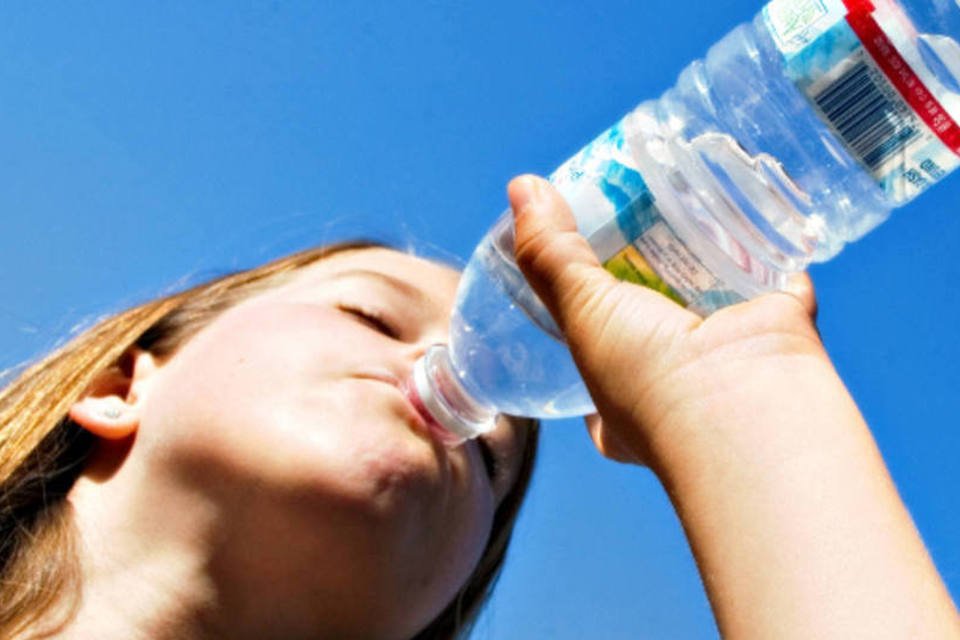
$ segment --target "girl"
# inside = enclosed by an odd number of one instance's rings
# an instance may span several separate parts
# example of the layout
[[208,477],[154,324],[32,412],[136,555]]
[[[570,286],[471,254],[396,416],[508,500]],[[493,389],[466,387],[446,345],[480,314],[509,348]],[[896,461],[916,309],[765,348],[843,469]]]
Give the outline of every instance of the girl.
[[[447,638],[462,633],[496,572],[529,473],[536,429],[505,417],[490,436],[447,451],[401,389],[413,363],[430,344],[444,340],[458,275],[445,267],[382,248],[349,246],[298,256],[127,312],[98,326],[20,377],[3,399],[4,592],[3,631],[28,638],[48,632],[67,638]],[[686,529],[722,634],[739,638],[960,637],[958,615],[884,468],[868,430],[825,354],[812,321],[815,307],[809,281],[799,280],[795,291],[769,295],[701,319],[654,292],[616,280],[600,267],[559,196],[544,180],[526,176],[511,183],[518,264],[558,321],[600,413],[586,421],[596,447],[611,459],[649,465],[664,484]]]

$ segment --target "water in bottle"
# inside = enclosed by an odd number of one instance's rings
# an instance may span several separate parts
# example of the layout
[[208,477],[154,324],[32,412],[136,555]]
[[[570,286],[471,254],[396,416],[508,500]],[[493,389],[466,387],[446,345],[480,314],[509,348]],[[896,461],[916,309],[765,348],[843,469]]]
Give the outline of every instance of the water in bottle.
[[[773,0],[749,23],[740,25],[682,72],[676,85],[656,101],[644,102],[549,176],[571,206],[579,228],[607,269],[620,278],[650,287],[701,314],[783,287],[790,275],[831,257],[960,166],[960,0]],[[555,323],[522,277],[514,261],[512,216],[506,211],[478,245],[462,277],[448,345],[433,347],[416,366],[411,390],[438,422],[463,439],[491,429],[496,413],[550,418],[589,414],[594,408]]]

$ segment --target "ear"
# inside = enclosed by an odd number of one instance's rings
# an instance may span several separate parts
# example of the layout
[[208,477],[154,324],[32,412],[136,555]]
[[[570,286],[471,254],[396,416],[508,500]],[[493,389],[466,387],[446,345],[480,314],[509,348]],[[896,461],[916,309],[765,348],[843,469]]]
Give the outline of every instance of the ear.
[[69,416],[74,422],[98,437],[111,440],[123,439],[136,433],[140,423],[141,412],[146,391],[159,367],[151,353],[138,349],[133,349],[121,357],[118,364],[102,372],[89,387],[83,397],[70,407]]

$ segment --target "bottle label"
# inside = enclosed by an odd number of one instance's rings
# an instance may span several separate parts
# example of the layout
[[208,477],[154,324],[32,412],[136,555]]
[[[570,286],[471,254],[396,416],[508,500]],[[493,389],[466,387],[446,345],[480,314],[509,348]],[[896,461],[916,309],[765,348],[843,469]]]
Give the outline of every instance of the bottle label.
[[626,143],[622,123],[617,123],[562,165],[549,178],[565,198],[576,216],[579,231],[586,237],[606,269],[620,279],[642,285],[660,292],[697,313],[706,314],[744,299],[710,272],[687,246],[658,208],[654,197],[633,160]]
[[909,201],[960,166],[960,96],[946,89],[924,60],[917,43],[919,37],[909,19],[893,0],[774,0],[765,7],[762,14],[772,38],[785,59],[785,71],[851,155],[865,167],[895,205]]

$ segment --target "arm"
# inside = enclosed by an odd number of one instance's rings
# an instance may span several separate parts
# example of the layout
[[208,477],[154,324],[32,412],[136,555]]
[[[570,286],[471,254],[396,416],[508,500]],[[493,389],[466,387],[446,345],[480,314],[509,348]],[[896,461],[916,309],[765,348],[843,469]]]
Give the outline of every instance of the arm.
[[516,216],[517,263],[558,321],[602,417],[590,422],[591,435],[602,453],[616,459],[648,464],[663,482],[683,523],[722,633],[727,637],[796,638],[937,638],[960,637],[960,618],[887,472],[867,427],[824,351],[811,320],[812,292],[801,285],[798,295],[774,294],[723,310],[703,320],[650,290],[617,281],[604,271],[574,225],[564,201],[544,180],[523,179],[512,182],[509,192]]

